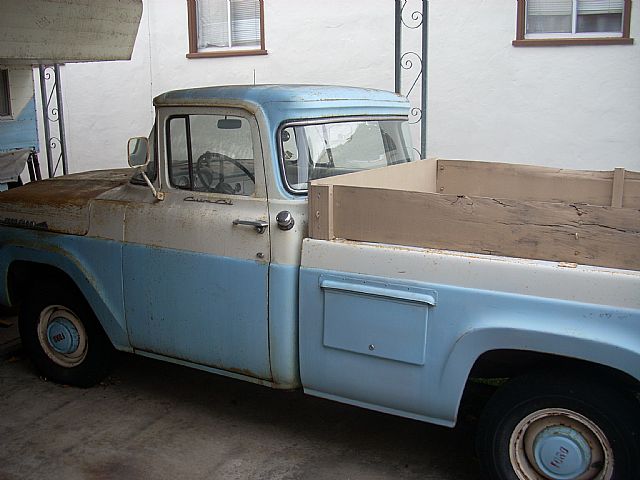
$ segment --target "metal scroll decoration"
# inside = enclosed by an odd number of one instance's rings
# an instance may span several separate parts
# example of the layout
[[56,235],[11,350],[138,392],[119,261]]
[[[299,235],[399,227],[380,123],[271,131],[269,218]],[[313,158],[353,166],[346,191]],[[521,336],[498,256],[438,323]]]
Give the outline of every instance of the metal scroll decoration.
[[59,65],[54,65],[40,65],[39,69],[43,122],[47,160],[48,174],[49,178],[53,178],[62,166],[62,174],[68,174],[68,169],[62,96]]
[[[427,67],[428,27],[428,0],[396,0],[395,7],[395,89],[396,93],[403,94],[409,99],[412,105],[409,120],[410,124],[420,124],[420,150],[414,148],[421,158],[426,158],[427,150]],[[412,45],[418,40],[421,47],[419,51],[403,50],[403,40],[406,36]],[[420,84],[419,93],[416,87]]]

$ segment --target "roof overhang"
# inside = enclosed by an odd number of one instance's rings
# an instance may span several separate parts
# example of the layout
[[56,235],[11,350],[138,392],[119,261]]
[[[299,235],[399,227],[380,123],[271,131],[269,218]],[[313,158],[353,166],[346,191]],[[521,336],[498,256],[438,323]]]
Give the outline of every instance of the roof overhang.
[[127,60],[131,57],[142,13],[142,0],[6,0],[2,0],[2,15],[0,15],[0,64],[20,64],[27,65],[114,60]]

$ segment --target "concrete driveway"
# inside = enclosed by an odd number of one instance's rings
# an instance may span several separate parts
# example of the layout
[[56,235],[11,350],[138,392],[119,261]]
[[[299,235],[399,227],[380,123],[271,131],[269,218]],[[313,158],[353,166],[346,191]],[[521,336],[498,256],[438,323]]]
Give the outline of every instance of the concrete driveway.
[[306,396],[299,392],[282,392],[132,355],[121,355],[112,376],[100,386],[85,390],[57,385],[36,377],[28,360],[19,355],[0,362],[0,479],[218,479],[394,479],[480,480],[473,450],[474,420],[466,420],[453,430],[377,413]]

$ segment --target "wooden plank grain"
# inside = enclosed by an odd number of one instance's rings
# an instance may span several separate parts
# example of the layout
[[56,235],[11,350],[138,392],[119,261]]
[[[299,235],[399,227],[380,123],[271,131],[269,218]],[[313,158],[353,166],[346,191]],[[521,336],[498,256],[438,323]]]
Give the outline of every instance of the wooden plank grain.
[[499,199],[344,186],[334,186],[333,234],[336,238],[481,253],[636,270],[640,270],[640,210],[602,206]]
[[[597,171],[575,170],[527,165],[491,162],[440,159],[438,163],[437,192],[448,194],[549,202],[582,203],[593,205],[610,206],[614,173],[610,171]],[[640,209],[640,173],[626,171],[624,206]]]
[[624,181],[625,181],[625,169],[621,168],[615,168],[613,176],[613,183],[611,205],[613,207],[621,208],[623,205]]
[[334,238],[333,225],[333,213],[334,209],[333,192],[334,186],[325,184],[311,184],[309,188],[309,237],[316,239],[330,240]]

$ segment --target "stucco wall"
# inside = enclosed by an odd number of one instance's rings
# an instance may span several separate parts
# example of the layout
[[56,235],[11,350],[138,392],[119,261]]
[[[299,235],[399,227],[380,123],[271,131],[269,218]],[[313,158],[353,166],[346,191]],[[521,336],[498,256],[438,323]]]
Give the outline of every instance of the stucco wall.
[[[638,40],[631,46],[516,48],[511,45],[515,32],[515,1],[495,0],[430,0],[428,152],[430,156],[502,161],[594,169],[610,169],[619,166],[640,171],[640,3],[634,4],[631,32]],[[148,133],[153,121],[152,97],[166,90],[215,84],[252,83],[255,78],[258,83],[327,83],[394,89],[394,1],[386,0],[322,1],[267,0],[265,6],[266,56],[196,59],[186,59],[188,46],[186,2],[179,0],[147,0],[131,62],[65,65],[62,70],[68,133],[70,171],[121,166],[125,164],[127,137]]]
[[513,47],[516,17],[515,1],[493,0],[453,1],[431,0],[428,141],[430,154],[448,158],[493,160],[585,169],[611,169],[618,166],[640,171],[640,2],[633,3],[630,35],[636,39],[634,46]]

